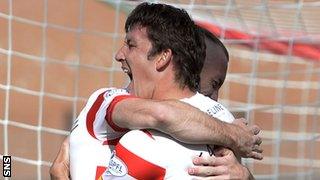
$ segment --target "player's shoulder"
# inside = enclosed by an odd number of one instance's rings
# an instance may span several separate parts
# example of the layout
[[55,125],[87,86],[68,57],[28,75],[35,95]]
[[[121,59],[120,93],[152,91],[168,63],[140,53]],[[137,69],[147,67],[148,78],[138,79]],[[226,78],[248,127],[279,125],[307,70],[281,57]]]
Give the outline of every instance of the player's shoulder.
[[225,106],[218,102],[198,92],[195,95],[189,98],[184,102],[186,102],[200,109],[200,110],[205,112],[211,116],[219,119],[223,121],[231,123],[234,119],[234,117],[232,114]]
[[95,99],[100,95],[104,96],[104,98],[115,95],[125,94],[129,94],[127,90],[128,89],[122,88],[109,87],[107,88],[101,88],[96,90],[90,95],[89,100],[91,99]]
[[127,89],[121,88],[116,88],[110,87],[112,88],[108,88],[105,90],[104,97],[106,98],[119,95],[129,95],[129,93]]
[[106,100],[110,99],[112,100],[115,96],[120,95],[127,95],[129,94],[127,90],[125,89],[116,88],[112,87],[108,87],[110,88],[101,88],[94,91],[89,97],[87,101],[87,106],[90,107],[91,107],[92,104],[98,100]]

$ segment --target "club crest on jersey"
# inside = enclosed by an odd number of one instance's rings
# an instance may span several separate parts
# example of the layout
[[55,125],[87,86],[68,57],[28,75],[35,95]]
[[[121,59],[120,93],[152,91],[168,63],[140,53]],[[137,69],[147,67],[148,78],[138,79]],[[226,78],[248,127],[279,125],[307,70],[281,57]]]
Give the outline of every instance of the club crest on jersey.
[[116,152],[114,150],[111,156],[107,170],[104,175],[109,176],[115,176],[120,177],[126,175],[128,172],[127,167],[123,161],[119,158],[116,156]]
[[110,97],[114,95],[122,94],[127,93],[128,93],[128,91],[124,89],[118,89],[114,88],[116,89],[109,89],[105,92],[104,96],[106,97],[104,98]]

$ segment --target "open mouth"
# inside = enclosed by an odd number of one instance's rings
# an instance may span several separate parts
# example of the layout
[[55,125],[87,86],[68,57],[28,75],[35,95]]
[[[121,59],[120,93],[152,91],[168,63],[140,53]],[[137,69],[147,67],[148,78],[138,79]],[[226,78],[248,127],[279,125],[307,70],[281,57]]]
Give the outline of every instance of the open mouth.
[[129,67],[122,67],[123,72],[129,76],[130,80],[132,80],[132,73]]

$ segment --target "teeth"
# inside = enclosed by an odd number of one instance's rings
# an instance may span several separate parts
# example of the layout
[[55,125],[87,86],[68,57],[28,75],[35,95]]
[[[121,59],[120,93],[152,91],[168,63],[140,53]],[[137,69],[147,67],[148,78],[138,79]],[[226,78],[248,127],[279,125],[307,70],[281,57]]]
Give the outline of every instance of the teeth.
[[128,68],[124,67],[122,67],[123,72],[125,73],[129,73],[130,72]]

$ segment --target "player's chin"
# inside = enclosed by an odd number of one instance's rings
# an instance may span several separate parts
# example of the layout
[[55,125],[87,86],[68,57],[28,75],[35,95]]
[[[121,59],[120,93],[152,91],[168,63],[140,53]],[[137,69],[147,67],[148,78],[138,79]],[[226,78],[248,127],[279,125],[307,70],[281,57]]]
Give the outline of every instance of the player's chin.
[[127,73],[128,76],[131,82],[133,79],[132,73]]

